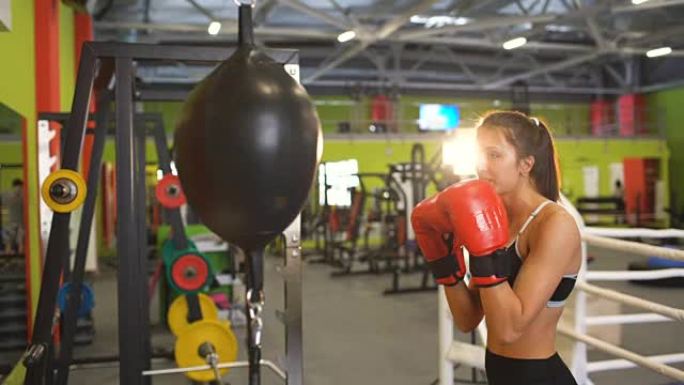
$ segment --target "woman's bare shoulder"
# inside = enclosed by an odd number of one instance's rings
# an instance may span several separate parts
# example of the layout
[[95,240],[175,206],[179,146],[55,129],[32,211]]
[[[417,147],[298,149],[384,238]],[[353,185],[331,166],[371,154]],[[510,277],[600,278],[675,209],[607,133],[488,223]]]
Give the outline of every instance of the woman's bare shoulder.
[[531,235],[532,240],[544,239],[548,241],[550,239],[556,239],[560,237],[580,241],[580,231],[574,218],[564,207],[559,204],[553,204],[544,209],[536,222],[534,231]]

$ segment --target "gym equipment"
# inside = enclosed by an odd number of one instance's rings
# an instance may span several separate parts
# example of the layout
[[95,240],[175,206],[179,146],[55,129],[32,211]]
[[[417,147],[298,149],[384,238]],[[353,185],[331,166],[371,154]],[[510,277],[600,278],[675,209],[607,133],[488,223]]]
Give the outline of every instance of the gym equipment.
[[[190,311],[187,300],[189,296],[181,295],[174,299],[168,310],[167,317],[167,321],[169,328],[174,335],[178,336],[182,330],[192,323],[188,320]],[[204,294],[198,293],[196,295],[199,302],[199,306],[202,320],[218,320],[218,310],[211,298]]]
[[239,33],[238,48],[232,56],[195,87],[184,105],[177,129],[175,141],[179,175],[189,202],[206,226],[227,241],[240,247],[246,254],[247,328],[250,367],[249,383],[260,384],[261,334],[263,325],[261,315],[264,303],[263,282],[263,248],[297,218],[308,195],[322,150],[321,126],[314,105],[305,90],[275,61],[254,45],[251,5],[239,4]]
[[[436,290],[432,277],[420,254],[420,250],[417,246],[413,229],[410,223],[411,214],[414,206],[425,198],[427,186],[432,182],[439,191],[460,180],[450,168],[443,165],[442,150],[438,151],[430,160],[426,162],[424,146],[416,142],[411,149],[411,162],[390,165],[389,177],[396,188],[400,193],[401,201],[398,205],[398,210],[402,214],[401,218],[405,223],[406,234],[403,248],[393,271],[390,289],[384,291],[385,295],[401,294]],[[412,274],[417,272],[422,275],[419,285],[412,287],[400,287],[402,274]]]
[[[91,286],[85,283],[81,283],[81,297],[77,311],[78,317],[87,317],[95,306],[95,296]],[[60,310],[64,314],[67,310],[67,301],[70,296],[74,286],[69,281],[68,283],[63,284],[58,293],[57,303]]]
[[157,199],[164,208],[171,209],[180,207],[186,203],[186,198],[181,186],[178,176],[171,174],[165,174],[158,182],[155,189],[155,194]]
[[[684,261],[676,261],[668,259],[662,257],[652,256],[648,258],[647,263],[648,267],[653,269],[664,268],[684,268]],[[663,247],[668,247],[667,245]]]
[[[71,282],[82,282],[85,259],[95,205],[104,144],[106,115],[110,110],[116,114],[117,231],[118,279],[119,383],[129,385],[144,385],[150,364],[151,355],[147,309],[146,282],[147,256],[145,222],[145,169],[146,132],[134,126],[134,101],[149,98],[181,101],[185,97],[176,93],[151,96],[143,88],[134,89],[136,68],[133,64],[144,65],[151,62],[189,62],[216,63],[225,59],[230,50],[222,47],[172,46],[86,42],[82,50],[71,113],[63,129],[67,134],[63,143],[61,168],[75,170],[79,164],[81,144],[85,133],[91,94],[98,97],[97,119],[91,163],[87,177],[89,194],[85,197]],[[48,382],[62,385],[67,381],[71,359],[71,347],[76,325],[76,308],[71,309],[71,302],[64,316],[65,327],[58,358],[53,347],[53,317],[60,280],[69,252],[68,237],[70,213],[55,212],[47,243],[40,295],[31,341],[23,357],[23,363],[27,368],[25,384],[36,385]],[[284,283],[285,307],[283,320],[285,326],[287,385],[302,384],[301,266],[299,218],[284,232],[286,247]],[[258,263],[253,263],[253,276],[248,279],[253,290],[248,307],[251,316],[247,331],[253,346],[260,344],[260,306],[263,295],[259,282]],[[267,50],[270,56],[287,67],[289,73],[298,74],[297,52],[285,50]],[[250,355],[250,371],[255,374],[263,364],[270,368],[273,363],[260,359],[259,350],[253,349]],[[202,172],[212,173],[215,168],[225,167],[224,163],[209,164]],[[252,260],[259,261],[262,254],[249,252]],[[258,384],[258,376],[251,375],[251,384]],[[112,84],[113,92],[108,92],[107,86]],[[110,81],[115,73],[117,82]],[[187,246],[176,245],[180,250]],[[250,177],[262,177],[256,173]],[[113,99],[115,106],[109,104]]]
[[87,189],[84,181],[82,177],[78,172],[68,169],[60,169],[48,175],[43,184],[41,190],[41,194],[48,207],[56,212],[63,213],[68,213],[78,208],[85,200]]
[[194,89],[184,106],[177,128],[175,142],[179,175],[189,202],[204,224],[227,241],[247,250],[262,248],[291,223],[300,211],[307,197],[322,150],[321,127],[315,108],[306,91],[276,62],[262,51],[254,46],[250,5],[239,6],[239,43],[236,52],[217,68]]
[[604,196],[602,197],[583,197],[577,199],[576,207],[585,220],[588,226],[605,226],[626,225],[626,218],[625,203],[623,199],[619,197]]
[[211,280],[210,267],[208,262],[200,253],[187,253],[174,260],[169,269],[170,273],[171,283],[183,292],[195,292],[207,287]]
[[234,362],[237,358],[238,350],[237,340],[231,329],[228,321],[208,320],[202,320],[192,323],[180,331],[174,349],[176,362],[180,368],[186,368],[209,364],[212,370],[189,371],[184,374],[193,381],[205,382],[212,381],[220,381],[220,377],[227,372],[229,368],[218,368],[217,364]]
[[[641,261],[633,262],[628,265],[628,269],[631,271],[643,271],[667,269],[680,268],[684,268],[684,262],[680,261],[675,261],[655,256],[651,256],[645,261]],[[684,278],[680,277],[671,277],[669,278],[664,278],[648,280],[630,280],[629,282],[634,284],[647,286],[664,287],[672,287],[679,288],[684,287]]]
[[[197,292],[207,287],[212,283],[214,274],[206,257],[198,251],[195,244],[186,238],[184,227],[182,225],[171,225],[174,229],[173,234],[171,239],[164,241],[161,251],[162,257],[165,267],[168,282],[174,289],[184,293],[190,293]],[[178,248],[177,245],[185,245],[185,248]]]
[[[388,182],[388,175],[380,173],[358,173],[359,185],[358,191],[352,191],[352,205],[350,209],[343,241],[337,241],[330,238],[327,243],[332,253],[334,265],[342,268],[330,274],[335,277],[365,274],[379,274],[393,271],[392,259],[396,258],[396,250],[400,247],[397,243],[401,231],[396,231],[401,225],[397,222],[396,207],[396,202],[400,199],[396,190]],[[386,186],[371,192],[367,191],[365,180],[369,178],[379,178]],[[369,243],[370,232],[376,227],[380,227],[380,245],[372,248]],[[365,203],[368,198],[373,199],[373,207],[365,217],[364,213]],[[358,262],[367,264],[367,269],[359,270],[353,268]],[[362,247],[358,247],[358,241],[362,228],[364,242]],[[385,262],[385,267],[381,267],[381,262]]]

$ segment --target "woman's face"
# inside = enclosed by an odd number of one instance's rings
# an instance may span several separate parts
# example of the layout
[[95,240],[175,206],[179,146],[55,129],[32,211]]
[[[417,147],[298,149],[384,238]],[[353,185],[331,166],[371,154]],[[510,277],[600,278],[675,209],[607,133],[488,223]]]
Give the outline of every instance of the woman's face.
[[514,190],[520,182],[521,176],[521,163],[519,160],[514,146],[507,141],[502,131],[498,129],[486,128],[481,127],[477,131],[478,157],[477,172],[479,178],[488,181],[493,184],[497,193],[501,195]]

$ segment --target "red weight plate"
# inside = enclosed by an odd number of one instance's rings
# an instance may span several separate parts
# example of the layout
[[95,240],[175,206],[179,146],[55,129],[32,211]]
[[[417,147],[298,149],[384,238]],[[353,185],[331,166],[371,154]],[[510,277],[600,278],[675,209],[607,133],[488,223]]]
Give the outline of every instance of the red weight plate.
[[173,281],[177,287],[184,291],[192,292],[201,289],[208,281],[209,268],[205,259],[200,256],[193,254],[187,254],[178,258],[173,264],[171,274]]
[[186,203],[186,198],[181,186],[178,176],[170,174],[166,174],[162,179],[158,181],[155,192],[157,199],[161,204],[163,206],[170,209],[177,208]]

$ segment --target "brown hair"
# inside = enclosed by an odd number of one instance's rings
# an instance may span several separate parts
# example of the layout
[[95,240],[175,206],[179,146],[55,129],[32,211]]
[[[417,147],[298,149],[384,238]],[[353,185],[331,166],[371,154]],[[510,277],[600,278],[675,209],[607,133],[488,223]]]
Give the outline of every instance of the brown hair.
[[531,170],[531,176],[535,186],[540,194],[553,201],[558,201],[560,197],[559,189],[560,183],[557,154],[551,132],[543,122],[536,118],[531,118],[522,113],[514,111],[496,111],[485,114],[480,123],[479,127],[500,130],[508,142],[515,147],[518,159],[533,155],[535,161]]

